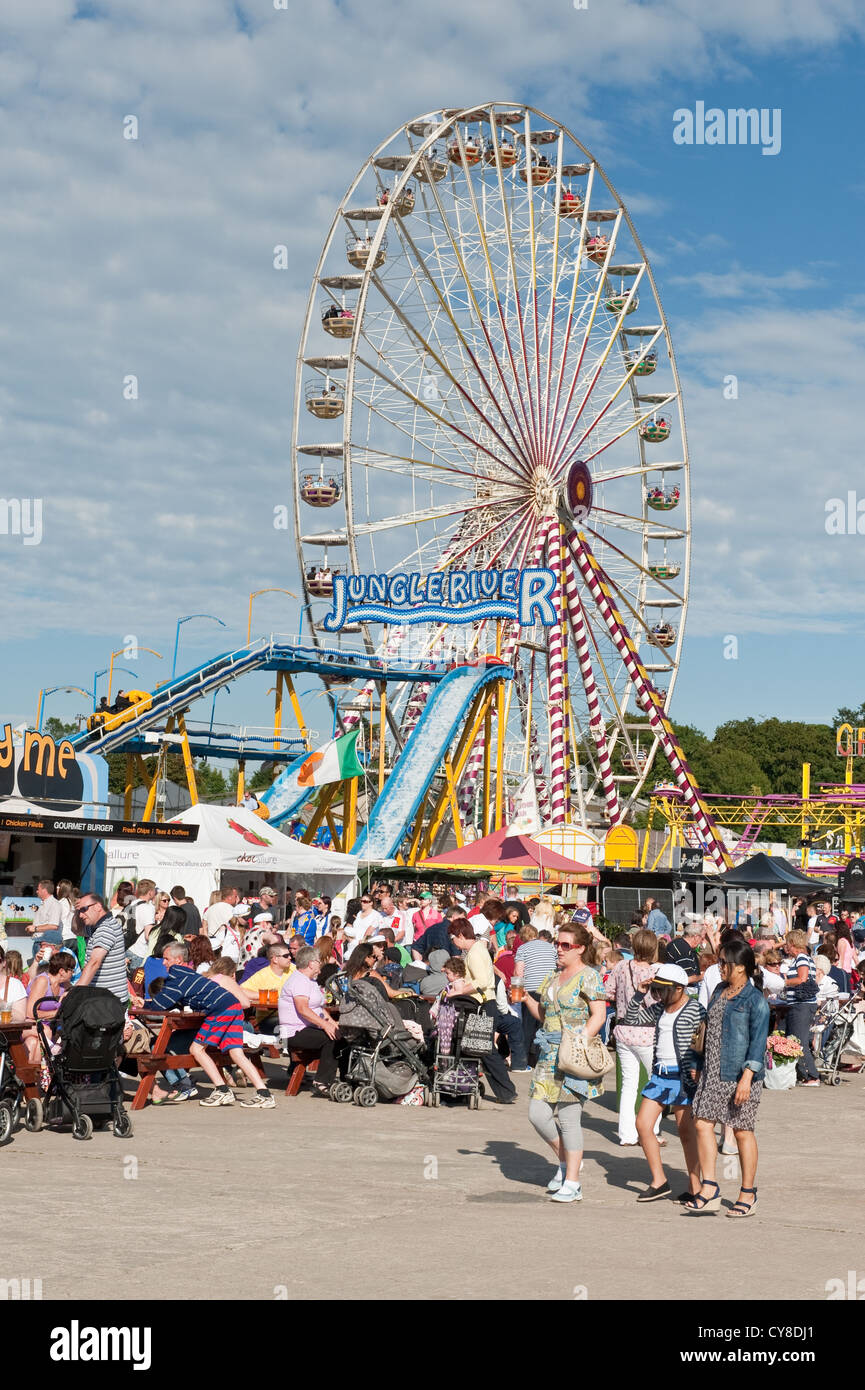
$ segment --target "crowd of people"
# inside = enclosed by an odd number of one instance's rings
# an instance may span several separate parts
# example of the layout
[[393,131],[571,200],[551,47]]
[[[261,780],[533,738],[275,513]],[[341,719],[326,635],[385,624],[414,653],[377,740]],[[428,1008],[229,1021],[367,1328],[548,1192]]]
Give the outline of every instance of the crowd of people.
[[[759,910],[748,901],[725,921],[716,912],[689,916],[678,933],[657,901],[649,896],[628,926],[601,932],[591,904],[563,910],[553,899],[501,900],[485,894],[405,894],[382,882],[347,902],[344,916],[333,912],[330,897],[290,888],[283,899],[268,884],[244,898],[234,886],[218,890],[202,911],[181,885],[162,891],[152,879],[118,882],[109,898],[43,879],[39,884],[33,960],[26,971],[19,951],[6,950],[0,965],[0,1009],[7,1020],[50,1022],[68,989],[92,983],[112,991],[127,1008],[128,1037],[138,1036],[148,1010],[187,1008],[203,1015],[202,1025],[182,1045],[212,1084],[203,1097],[187,1069],[165,1070],[151,1096],[155,1104],[196,1099],[210,1107],[233,1104],[237,1073],[250,1084],[244,1107],[273,1108],[275,1103],[255,1054],[268,1042],[289,1057],[317,1058],[312,1094],[327,1097],[348,1052],[339,1027],[339,981],[367,981],[433,1055],[438,1012],[443,1002],[463,994],[491,1021],[495,1046],[481,1061],[489,1099],[504,1106],[517,1102],[514,1073],[531,1072],[528,1119],[558,1160],[548,1187],[552,1201],[580,1201],[584,1105],[604,1093],[604,1068],[596,1075],[572,1075],[560,1057],[563,1042],[601,1040],[617,1061],[619,1145],[642,1147],[649,1178],[639,1202],[673,1198],[664,1170],[662,1118],[672,1115],[689,1181],[674,1199],[692,1216],[719,1210],[716,1151],[739,1154],[742,1188],[728,1216],[746,1218],[757,1202],[755,1126],[765,1072],[767,1038],[771,1025],[798,1041],[797,1073],[806,1088],[821,1084],[810,1045],[814,1013],[821,999],[848,997],[859,988],[865,953],[865,914],[838,913],[821,900],[794,900],[789,913],[775,901]],[[40,1053],[34,1028],[24,1034],[33,1061]]]

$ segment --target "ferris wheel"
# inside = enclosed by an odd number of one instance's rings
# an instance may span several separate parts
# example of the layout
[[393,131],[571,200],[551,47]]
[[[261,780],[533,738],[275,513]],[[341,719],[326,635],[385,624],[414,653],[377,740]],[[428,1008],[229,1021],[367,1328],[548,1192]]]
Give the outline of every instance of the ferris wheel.
[[[680,388],[670,336],[647,258],[622,201],[595,159],[565,127],[531,107],[496,102],[476,108],[429,113],[401,127],[367,159],[338,208],[314,274],[297,362],[293,447],[297,545],[309,621],[319,645],[334,645],[323,629],[338,572],[374,573],[546,565],[559,576],[557,622],[550,628],[478,623],[474,628],[356,628],[369,650],[420,659],[452,654],[469,658],[496,651],[515,667],[505,715],[509,772],[533,777],[542,817],[550,824],[622,820],[648,777],[660,740],[634,665],[650,680],[658,710],[667,709],[679,669],[688,596],[690,516],[688,452]],[[417,684],[407,688],[392,733],[397,746],[419,716],[428,690]],[[459,788],[461,808],[470,813],[483,754],[481,733]],[[580,539],[576,549],[567,540],[560,500],[566,494]],[[351,727],[366,691],[352,692],[344,725]]]

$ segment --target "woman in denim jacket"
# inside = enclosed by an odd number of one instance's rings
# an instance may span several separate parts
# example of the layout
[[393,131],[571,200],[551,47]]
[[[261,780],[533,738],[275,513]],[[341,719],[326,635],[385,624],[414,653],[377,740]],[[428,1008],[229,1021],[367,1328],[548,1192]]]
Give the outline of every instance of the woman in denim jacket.
[[717,1151],[714,1128],[717,1123],[732,1126],[739,1154],[742,1182],[738,1200],[727,1213],[727,1217],[744,1218],[751,1214],[757,1202],[756,1173],[758,1151],[754,1130],[761,1091],[770,1010],[762,992],[762,978],[752,950],[741,937],[724,942],[719,955],[721,982],[712,995],[707,1012],[705,1045],[700,1077],[693,1105],[702,1177],[701,1191],[686,1208],[690,1213],[699,1215],[720,1209],[720,1189],[714,1179]]

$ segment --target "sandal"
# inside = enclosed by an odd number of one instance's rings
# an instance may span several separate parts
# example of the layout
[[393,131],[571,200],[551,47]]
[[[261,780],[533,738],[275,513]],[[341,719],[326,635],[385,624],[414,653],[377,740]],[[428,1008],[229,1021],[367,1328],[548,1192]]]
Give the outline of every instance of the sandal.
[[[689,1214],[700,1215],[717,1211],[720,1207],[721,1202],[719,1185],[713,1181],[705,1180],[701,1185],[701,1191],[691,1197],[684,1205],[685,1212]],[[715,1188],[714,1195],[707,1197],[702,1196],[702,1186],[709,1186]]]
[[727,1211],[726,1216],[741,1219],[750,1216],[757,1202],[757,1188],[750,1188],[740,1187],[740,1193],[753,1193],[753,1200],[750,1204],[738,1201]]

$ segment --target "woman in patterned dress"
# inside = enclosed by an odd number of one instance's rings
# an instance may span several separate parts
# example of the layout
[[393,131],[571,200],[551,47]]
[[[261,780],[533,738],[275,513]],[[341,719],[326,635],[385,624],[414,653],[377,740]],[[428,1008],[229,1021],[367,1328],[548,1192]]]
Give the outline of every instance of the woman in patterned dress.
[[714,1127],[719,1122],[733,1129],[741,1166],[741,1186],[738,1200],[727,1213],[727,1217],[742,1218],[751,1215],[757,1200],[756,1176],[757,1146],[754,1129],[761,1092],[770,1009],[762,993],[762,978],[752,950],[743,939],[735,938],[723,942],[719,957],[721,984],[715,989],[708,1006],[703,1064],[693,1104],[702,1179],[701,1190],[688,1206],[689,1213],[698,1215],[720,1209],[720,1189],[714,1177],[717,1155]]
[[530,1093],[529,1120],[556,1155],[558,1166],[547,1188],[554,1201],[566,1203],[582,1200],[579,1178],[583,1149],[581,1114],[585,1101],[603,1094],[603,1080],[589,1082],[565,1075],[556,1069],[563,1024],[591,1038],[601,1033],[606,1017],[605,993],[599,973],[584,964],[584,955],[593,938],[582,925],[569,924],[560,928],[556,945],[558,968],[541,982],[538,1001],[527,993],[522,1003],[540,1023],[534,1042],[539,1050],[539,1059],[534,1071]]

